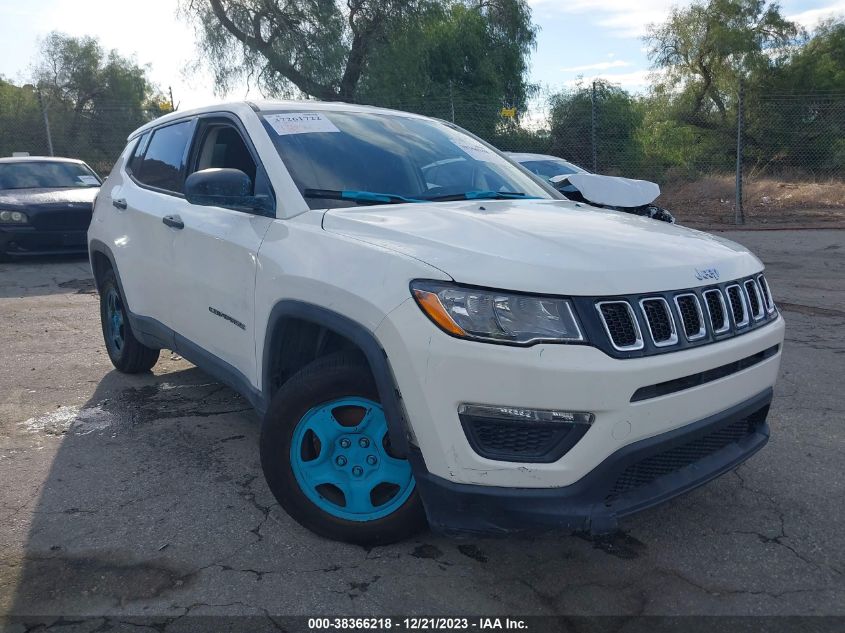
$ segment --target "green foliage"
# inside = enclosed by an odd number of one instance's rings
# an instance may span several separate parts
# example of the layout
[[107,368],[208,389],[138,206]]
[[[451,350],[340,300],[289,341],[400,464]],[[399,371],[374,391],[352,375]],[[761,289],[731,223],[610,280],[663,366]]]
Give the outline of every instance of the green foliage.
[[46,147],[46,139],[41,115],[33,86],[18,87],[0,77],[0,157],[8,156],[17,151],[27,151],[31,153],[37,153],[36,148]]
[[[264,0],[195,0],[183,3],[183,13],[196,23],[202,48],[214,71],[218,88],[224,92],[235,80],[253,80],[266,94],[288,96],[303,95],[328,100],[342,100],[395,106],[449,119],[456,101],[455,120],[489,135],[496,130],[498,109],[507,104],[522,109],[533,88],[526,83],[528,56],[535,44],[536,29],[531,22],[531,12],[525,0],[354,0],[300,0],[296,2],[269,3]],[[461,118],[462,109],[471,104],[485,110],[469,118]]]
[[668,86],[682,86],[681,91],[687,97],[688,109],[683,114],[692,124],[705,124],[714,120],[723,122],[728,119],[731,99],[735,97],[735,89],[740,75],[750,72],[763,72],[783,59],[790,45],[797,43],[801,34],[798,26],[782,17],[778,4],[769,4],[764,0],[709,0],[705,3],[697,2],[685,8],[674,7],[665,23],[651,27],[646,39],[648,54],[655,68],[664,71],[664,84]]
[[598,166],[605,170],[615,171],[621,166],[635,167],[639,162],[639,154],[635,135],[643,120],[643,112],[638,101],[630,94],[618,86],[602,81],[596,81],[595,86],[578,83],[574,88],[553,96],[550,102],[551,110],[550,121],[551,147],[553,153],[592,170],[593,164],[592,122],[593,102],[595,97],[596,156]]
[[146,76],[146,69],[112,51],[106,54],[96,39],[89,37],[76,38],[53,32],[45,38],[34,68],[34,84],[21,87],[0,81],[0,131],[0,155],[15,151],[28,151],[33,154],[47,154],[47,142],[42,113],[38,93],[48,113],[55,155],[80,157],[103,170],[110,166],[131,131],[163,112],[156,92]]

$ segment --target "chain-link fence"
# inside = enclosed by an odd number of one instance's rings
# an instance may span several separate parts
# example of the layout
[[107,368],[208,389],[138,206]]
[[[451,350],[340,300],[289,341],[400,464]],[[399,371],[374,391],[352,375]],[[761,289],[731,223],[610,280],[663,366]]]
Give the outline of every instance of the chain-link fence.
[[[693,115],[683,114],[599,81],[561,94],[532,101],[522,111],[509,108],[497,101],[479,101],[456,93],[411,101],[382,100],[377,105],[433,116],[458,124],[505,151],[546,154],[561,157],[594,172],[653,180],[662,185],[664,204],[682,217],[696,216],[713,221],[742,221],[745,214],[764,221],[776,212],[797,221],[821,211],[845,212],[845,94],[746,94],[740,89],[723,107]],[[82,158],[101,174],[106,174],[124,146],[127,135],[138,126],[162,114],[161,109],[146,109],[115,104],[79,112],[42,102],[31,108],[8,103],[0,113],[0,157],[16,152]]]

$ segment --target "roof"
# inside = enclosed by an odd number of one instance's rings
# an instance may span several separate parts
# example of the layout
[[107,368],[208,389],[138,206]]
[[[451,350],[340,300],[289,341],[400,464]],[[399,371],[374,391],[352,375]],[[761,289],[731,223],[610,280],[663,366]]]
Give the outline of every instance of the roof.
[[24,157],[0,157],[0,164],[7,163],[34,162],[60,162],[80,164],[84,164],[83,160],[63,157],[35,156],[26,156]]
[[418,118],[426,118],[421,115],[378,107],[340,102],[332,102],[312,100],[260,100],[258,101],[245,101],[222,103],[181,111],[176,111],[158,118],[133,131],[128,138],[132,139],[151,128],[168,122],[203,114],[218,112],[242,113],[247,111],[258,112],[297,111],[309,112],[320,111],[353,112],[365,112],[387,114]]

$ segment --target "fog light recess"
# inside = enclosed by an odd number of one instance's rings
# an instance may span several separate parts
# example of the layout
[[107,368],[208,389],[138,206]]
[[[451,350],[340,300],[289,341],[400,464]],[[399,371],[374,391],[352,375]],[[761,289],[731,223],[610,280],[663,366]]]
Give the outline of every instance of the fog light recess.
[[459,417],[466,436],[473,450],[482,457],[493,460],[526,463],[548,463],[556,461],[568,452],[588,431],[594,420],[593,413],[504,406],[471,404],[461,404],[458,409]]

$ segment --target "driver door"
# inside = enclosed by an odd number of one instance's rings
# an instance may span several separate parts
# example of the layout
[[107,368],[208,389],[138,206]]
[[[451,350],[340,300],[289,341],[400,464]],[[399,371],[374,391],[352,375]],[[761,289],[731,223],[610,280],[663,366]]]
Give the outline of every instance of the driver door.
[[[185,200],[180,212],[183,228],[175,232],[173,251],[176,291],[172,312],[177,334],[176,346],[190,356],[190,351],[211,357],[206,359],[206,366],[213,368],[221,363],[221,369],[252,385],[256,384],[257,368],[255,348],[254,294],[258,250],[268,229],[275,218],[275,212],[248,212],[221,207],[194,205]],[[208,168],[234,168],[245,172],[253,182],[253,193],[267,194],[273,199],[269,181],[257,155],[239,121],[234,117],[215,115],[199,119],[185,175]]]

